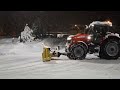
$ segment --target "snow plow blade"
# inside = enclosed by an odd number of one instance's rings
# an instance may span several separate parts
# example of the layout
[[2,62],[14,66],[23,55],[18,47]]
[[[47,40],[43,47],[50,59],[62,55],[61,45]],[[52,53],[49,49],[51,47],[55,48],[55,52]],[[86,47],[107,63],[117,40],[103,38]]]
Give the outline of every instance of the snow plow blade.
[[43,51],[42,56],[43,62],[48,61],[52,60],[51,59],[51,55],[52,56],[50,52],[50,48],[43,48]]
[[51,61],[52,59],[52,57],[60,57],[62,55],[67,55],[65,53],[61,53],[56,51],[51,51],[50,48],[48,48],[44,47],[43,50],[42,56],[43,62]]

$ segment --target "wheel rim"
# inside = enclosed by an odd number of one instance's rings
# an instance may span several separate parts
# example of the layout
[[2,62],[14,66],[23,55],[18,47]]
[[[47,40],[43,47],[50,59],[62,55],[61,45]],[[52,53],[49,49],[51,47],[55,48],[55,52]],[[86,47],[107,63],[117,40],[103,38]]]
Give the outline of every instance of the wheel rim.
[[106,51],[109,56],[116,56],[117,55],[119,51],[119,47],[118,47],[117,43],[113,42],[112,43],[108,43],[106,47]]
[[83,56],[84,55],[84,51],[82,47],[77,47],[74,49],[74,53],[75,57],[79,58]]

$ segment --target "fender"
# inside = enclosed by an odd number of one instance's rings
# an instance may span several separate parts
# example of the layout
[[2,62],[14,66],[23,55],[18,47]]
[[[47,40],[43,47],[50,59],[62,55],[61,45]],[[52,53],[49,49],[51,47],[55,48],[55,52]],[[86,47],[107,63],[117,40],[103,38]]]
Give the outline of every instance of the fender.
[[110,37],[115,37],[120,39],[120,38],[119,34],[115,33],[110,33],[106,35],[105,38],[106,39]]
[[87,48],[88,50],[88,45],[86,43],[82,41],[78,41],[78,43],[80,43],[84,44]]
[[110,39],[115,39],[119,41],[120,44],[120,38],[119,34],[109,33],[111,34],[106,35],[103,42],[102,41],[101,45],[106,41]]

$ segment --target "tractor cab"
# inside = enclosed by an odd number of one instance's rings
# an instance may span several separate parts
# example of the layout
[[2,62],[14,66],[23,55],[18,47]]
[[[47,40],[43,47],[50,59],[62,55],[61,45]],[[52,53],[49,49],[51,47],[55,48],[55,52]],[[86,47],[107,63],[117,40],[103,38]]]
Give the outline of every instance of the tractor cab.
[[112,23],[110,22],[106,22],[94,21],[96,22],[92,22],[85,30],[85,34],[91,35],[92,39],[92,42],[98,44],[102,41],[100,40],[104,40],[103,39],[107,34],[111,32],[112,28]]

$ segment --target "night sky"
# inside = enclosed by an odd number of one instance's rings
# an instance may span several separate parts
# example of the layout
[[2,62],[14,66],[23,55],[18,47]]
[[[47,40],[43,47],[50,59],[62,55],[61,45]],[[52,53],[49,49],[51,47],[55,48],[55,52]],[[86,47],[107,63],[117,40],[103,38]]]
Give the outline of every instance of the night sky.
[[[86,25],[86,24],[88,25],[94,21],[98,21],[111,20],[113,24],[113,25],[120,26],[120,11],[0,11],[0,32],[5,32],[7,36],[8,34],[9,36],[9,34],[14,32],[18,34],[16,35],[20,34],[21,31],[23,31],[26,24],[27,22],[29,25],[31,29],[33,24],[34,23],[38,20],[40,20],[37,18],[43,18],[40,22],[44,19],[44,21],[47,21],[43,24],[45,25],[45,23],[48,24],[46,25],[51,25],[53,26],[52,30],[56,30],[56,26],[55,26],[56,24],[60,26],[63,25],[64,27],[68,25],[79,24]],[[48,23],[47,23],[46,22],[50,22]],[[44,16],[44,18],[42,17]],[[45,28],[46,26],[44,26]]]
[[90,23],[92,21],[96,20],[100,20],[111,19],[112,22],[116,24],[120,24],[120,11],[42,11],[44,12],[38,11],[0,11],[0,22],[3,22],[8,20],[5,18],[11,16],[9,15],[18,14],[24,14],[28,15],[26,14],[35,15],[39,14],[43,13],[41,14],[47,13],[49,15],[57,16],[61,16],[63,21],[71,23],[75,23],[86,24]]
[[66,11],[62,12],[50,12],[53,14],[63,15],[66,20],[70,22],[84,24],[88,24],[92,22],[92,21],[99,20],[103,20],[110,19],[113,23],[118,24],[120,24],[120,11],[72,11],[74,12],[70,11]]

